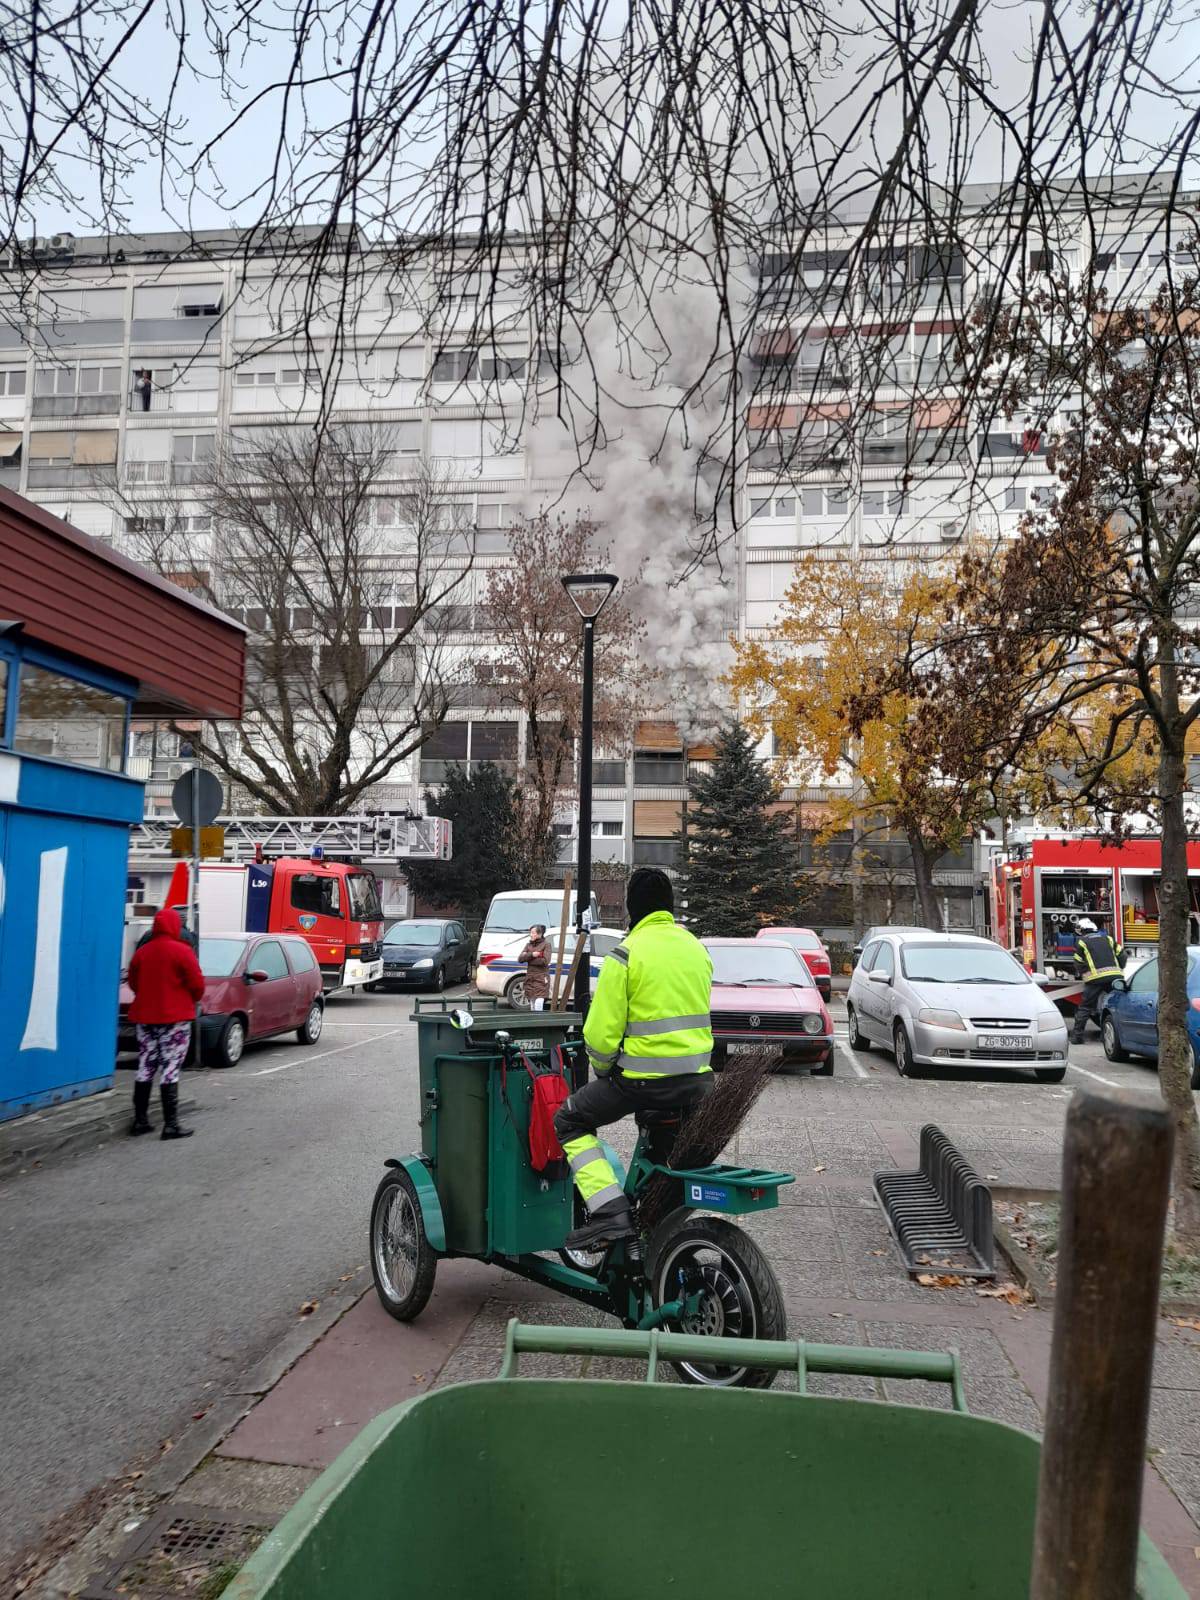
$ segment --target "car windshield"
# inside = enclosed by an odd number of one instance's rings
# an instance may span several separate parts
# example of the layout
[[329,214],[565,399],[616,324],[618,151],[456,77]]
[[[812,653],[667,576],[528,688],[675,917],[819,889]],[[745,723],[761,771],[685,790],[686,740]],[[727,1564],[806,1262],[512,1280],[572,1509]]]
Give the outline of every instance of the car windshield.
[[995,946],[967,944],[906,944],[901,947],[901,966],[904,974],[911,982],[1016,986],[1027,985],[1031,980],[1022,968],[1003,950]]
[[562,913],[562,897],[531,896],[494,901],[489,909],[483,931],[493,933],[526,933],[533,924],[545,925],[548,929],[559,924]]
[[401,923],[390,928],[385,935],[385,943],[395,945],[436,946],[441,943],[442,931],[442,924],[430,923]]
[[770,985],[811,986],[812,981],[807,968],[794,949],[785,945],[774,945],[757,941],[741,946],[720,945],[712,944],[707,946],[714,965],[713,983],[737,986]]
[[773,931],[768,936],[773,941],[780,941],[788,944],[798,950],[806,950],[812,952],[819,952],[822,948],[821,942],[814,933],[803,931]]
[[245,942],[239,939],[212,937],[202,937],[199,942],[198,959],[203,974],[207,977],[223,977],[231,975],[236,969],[246,947]]

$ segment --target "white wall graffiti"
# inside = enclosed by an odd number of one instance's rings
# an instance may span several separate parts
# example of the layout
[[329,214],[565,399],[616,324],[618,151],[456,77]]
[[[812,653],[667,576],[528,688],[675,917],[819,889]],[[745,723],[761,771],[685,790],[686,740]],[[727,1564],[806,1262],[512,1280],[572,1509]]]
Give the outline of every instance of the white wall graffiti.
[[20,1046],[21,1051],[39,1049],[53,1051],[58,1049],[58,1019],[64,895],[68,848],[64,846],[40,853],[40,864],[34,973],[25,1027]]

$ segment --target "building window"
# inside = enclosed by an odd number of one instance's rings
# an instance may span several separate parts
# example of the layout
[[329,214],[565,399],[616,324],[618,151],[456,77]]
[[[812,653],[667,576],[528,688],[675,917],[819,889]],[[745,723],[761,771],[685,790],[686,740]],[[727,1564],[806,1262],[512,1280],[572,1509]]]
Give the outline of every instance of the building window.
[[19,676],[17,721],[14,748],[25,753],[113,771],[122,771],[125,739],[126,702],[122,697],[45,668],[23,663]]
[[172,439],[172,462],[173,478],[176,483],[201,482],[208,472],[215,453],[215,435],[211,433],[177,434]]
[[606,819],[592,822],[592,837],[597,838],[622,838],[624,834],[624,822],[619,819],[614,820]]
[[781,496],[751,496],[750,501],[750,515],[751,519],[770,518],[793,520],[795,516],[796,504],[795,496],[789,494]]
[[908,509],[906,496],[901,491],[865,490],[862,496],[862,508],[864,517],[891,517],[905,515]]
[[639,839],[635,838],[633,844],[633,859],[635,865],[644,866],[675,867],[678,861],[679,841],[672,839],[653,838]]
[[672,753],[654,752],[634,753],[634,784],[641,786],[681,785],[685,780],[685,764],[682,752]]
[[22,367],[0,368],[0,395],[11,397],[23,396],[26,391],[26,370],[23,366]]
[[593,761],[593,785],[597,787],[624,787],[626,780],[626,762],[622,759],[599,759]]
[[1009,511],[1024,511],[1026,507],[1026,488],[1010,487],[1005,488],[1004,497],[1004,510]]

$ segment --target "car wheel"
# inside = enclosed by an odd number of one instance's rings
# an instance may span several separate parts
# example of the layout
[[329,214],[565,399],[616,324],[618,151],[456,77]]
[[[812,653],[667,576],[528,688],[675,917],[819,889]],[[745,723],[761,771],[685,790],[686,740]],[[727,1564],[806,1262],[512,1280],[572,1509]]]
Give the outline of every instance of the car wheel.
[[897,1069],[900,1076],[906,1078],[915,1076],[915,1072],[910,1041],[903,1024],[897,1022],[893,1036],[894,1052]]
[[226,1020],[214,1044],[207,1053],[208,1063],[213,1066],[225,1068],[236,1066],[240,1061],[244,1052],[246,1041],[246,1021],[239,1015],[231,1015]]
[[436,992],[442,992],[446,986],[446,973],[444,965],[439,965],[434,974],[433,979],[433,985]]
[[1129,1052],[1122,1046],[1114,1019],[1106,1013],[1101,1026],[1101,1038],[1105,1055],[1108,1060],[1115,1063],[1127,1062],[1130,1058]]
[[512,1007],[516,1009],[531,1009],[530,1005],[525,992],[525,980],[523,975],[518,975],[510,983],[505,991],[505,1000]]
[[1066,1067],[1035,1069],[1035,1078],[1038,1083],[1059,1084],[1064,1082]]
[[862,1031],[856,1012],[852,1005],[847,1005],[848,1029],[848,1042],[851,1049],[858,1051],[866,1051],[872,1048],[871,1043]]
[[305,1021],[297,1031],[297,1037],[300,1044],[305,1045],[315,1044],[321,1036],[323,1025],[323,1007],[319,1001],[314,999],[307,1014]]
[[824,1061],[817,1064],[812,1067],[812,1075],[826,1077],[833,1076],[834,1070],[834,1058],[832,1048]]

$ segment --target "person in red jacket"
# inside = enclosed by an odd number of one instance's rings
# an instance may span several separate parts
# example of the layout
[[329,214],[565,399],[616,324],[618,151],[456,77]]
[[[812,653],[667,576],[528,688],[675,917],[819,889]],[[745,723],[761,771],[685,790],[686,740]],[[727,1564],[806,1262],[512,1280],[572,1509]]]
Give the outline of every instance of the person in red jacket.
[[155,1070],[161,1068],[160,1092],[163,1114],[162,1140],[190,1137],[194,1130],[181,1128],[178,1121],[178,1075],[187,1052],[196,1005],[203,998],[205,981],[194,952],[181,938],[181,919],[173,909],[162,909],[155,915],[151,938],[134,952],[126,979],[135,996],[127,1015],[136,1025],[139,1059],[134,1088],[134,1120],[130,1134],[137,1135],[153,1131],[148,1114]]

